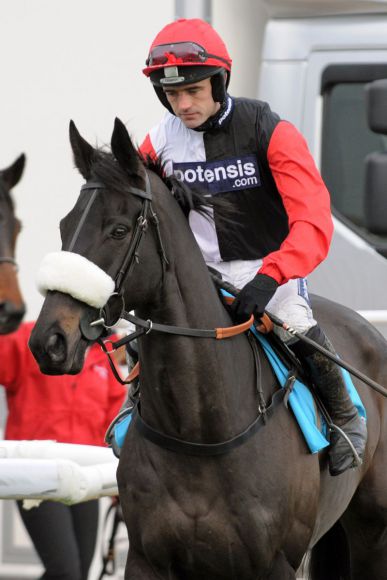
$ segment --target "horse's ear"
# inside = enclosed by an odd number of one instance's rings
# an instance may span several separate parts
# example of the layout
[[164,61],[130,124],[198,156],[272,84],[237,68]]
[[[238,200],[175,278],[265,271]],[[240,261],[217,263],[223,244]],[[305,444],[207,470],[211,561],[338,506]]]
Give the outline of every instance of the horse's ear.
[[120,119],[116,118],[111,140],[111,151],[123,170],[130,175],[138,175],[139,169],[139,158],[138,153],[131,140],[128,132],[124,124]]
[[95,150],[80,134],[75,125],[75,124],[71,119],[69,129],[70,141],[74,157],[74,162],[81,174],[86,180],[90,179],[91,173],[91,167],[95,159]]
[[25,154],[21,154],[14,162],[12,165],[2,171],[1,172],[1,176],[6,186],[9,190],[13,188],[20,180],[23,173],[26,158]]

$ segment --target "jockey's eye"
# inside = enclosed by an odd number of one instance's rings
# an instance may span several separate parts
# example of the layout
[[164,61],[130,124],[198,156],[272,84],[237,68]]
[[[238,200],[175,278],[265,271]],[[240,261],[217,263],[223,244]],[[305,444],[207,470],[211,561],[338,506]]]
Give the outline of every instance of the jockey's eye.
[[120,239],[124,238],[127,234],[129,230],[127,226],[121,224],[114,227],[111,232],[111,237],[115,239]]

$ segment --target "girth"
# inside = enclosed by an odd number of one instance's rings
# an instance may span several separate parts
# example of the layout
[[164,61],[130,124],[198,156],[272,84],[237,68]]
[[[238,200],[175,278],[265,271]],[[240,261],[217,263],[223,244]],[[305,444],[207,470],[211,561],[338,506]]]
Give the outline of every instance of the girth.
[[143,437],[162,448],[174,452],[188,455],[206,457],[222,455],[226,454],[239,447],[245,443],[264,426],[267,420],[272,417],[274,411],[283,401],[286,391],[285,389],[281,389],[273,394],[272,400],[269,406],[265,408],[264,412],[260,412],[256,419],[242,432],[225,441],[217,443],[201,443],[191,442],[176,438],[162,433],[156,430],[146,423],[141,416],[140,411],[139,402],[133,412],[133,418],[134,426]]

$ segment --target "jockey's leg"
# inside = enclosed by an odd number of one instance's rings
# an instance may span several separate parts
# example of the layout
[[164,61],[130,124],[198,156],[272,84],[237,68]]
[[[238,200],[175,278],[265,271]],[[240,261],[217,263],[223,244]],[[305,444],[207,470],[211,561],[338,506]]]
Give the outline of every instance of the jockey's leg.
[[[291,346],[292,350],[304,363],[318,392],[332,419],[333,423],[342,429],[355,447],[360,459],[363,457],[367,438],[367,430],[365,421],[360,416],[349,395],[345,385],[342,373],[338,365],[319,352],[299,340]],[[331,475],[339,475],[351,467],[356,466],[353,454],[347,442],[337,431],[333,430],[330,436],[329,465]],[[320,327],[316,325],[309,330],[305,335],[335,355],[335,349]]]
[[[367,435],[366,423],[359,415],[349,396],[341,371],[335,363],[283,329],[275,325],[274,330],[279,336],[293,351],[305,365],[310,374],[317,391],[333,421],[347,435],[354,447],[360,459],[363,457]],[[267,306],[267,311],[286,323],[298,332],[312,339],[331,352],[335,353],[334,348],[314,319],[308,296],[306,279],[290,280],[278,288]],[[246,283],[253,278],[261,263],[260,261],[231,261],[218,264],[207,264],[220,272],[224,280],[231,283],[238,288],[243,288]],[[330,438],[329,463],[331,475],[337,475],[356,465],[355,457],[351,448],[345,438],[336,431],[333,431]]]
[[[365,421],[360,416],[349,395],[339,366],[309,345],[280,329],[276,331],[305,365],[317,390],[333,421],[349,438],[360,458],[364,455],[367,433]],[[314,319],[309,303],[306,289],[302,281],[292,280],[278,289],[274,297],[268,306],[268,310],[299,332],[316,342],[335,355],[334,347]],[[340,433],[334,430],[330,436],[329,465],[331,475],[339,475],[351,467],[356,466],[354,455],[348,443]]]

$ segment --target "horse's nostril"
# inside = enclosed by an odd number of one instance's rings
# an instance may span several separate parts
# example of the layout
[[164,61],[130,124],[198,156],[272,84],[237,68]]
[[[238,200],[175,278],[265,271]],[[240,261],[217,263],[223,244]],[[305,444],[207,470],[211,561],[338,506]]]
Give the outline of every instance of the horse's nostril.
[[0,316],[5,317],[9,314],[12,310],[11,306],[9,302],[1,302],[0,305]]
[[56,363],[63,362],[66,358],[66,345],[64,337],[58,333],[50,335],[46,343],[46,351],[51,361]]

